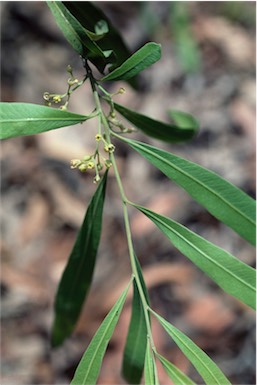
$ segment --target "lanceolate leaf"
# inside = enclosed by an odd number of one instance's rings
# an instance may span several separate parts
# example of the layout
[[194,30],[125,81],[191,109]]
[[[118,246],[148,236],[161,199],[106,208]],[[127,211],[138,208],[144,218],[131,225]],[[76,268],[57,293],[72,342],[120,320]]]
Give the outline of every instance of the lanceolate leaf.
[[72,14],[64,4],[60,1],[48,1],[49,7],[59,27],[68,41],[78,54],[85,58],[89,58],[96,66],[102,73],[106,64],[110,62],[104,53],[99,46],[95,41],[100,37],[95,33],[83,27],[77,19]]
[[144,373],[145,385],[158,385],[159,383],[157,374],[157,370],[155,361],[153,355],[150,344],[149,339],[147,341],[147,346],[145,358]]
[[101,79],[101,81],[112,80],[127,80],[135,76],[146,68],[150,66],[159,60],[161,56],[161,49],[160,45],[152,42],[146,44],[136,52],[129,58],[119,67],[114,70],[109,74]]
[[[144,366],[145,356],[147,337],[147,330],[143,305],[141,301],[140,295],[138,289],[137,284],[134,280],[134,291],[132,307],[132,313],[125,347],[124,351],[122,369],[122,373],[127,382],[131,384],[139,384],[142,376]],[[135,255],[136,260],[138,273],[140,277],[140,281],[144,291],[145,296],[149,305],[148,295],[147,291],[141,270],[140,265]]]
[[177,124],[170,124],[163,122],[155,120],[147,116],[138,113],[116,103],[114,103],[115,109],[136,127],[142,131],[146,134],[150,136],[166,142],[179,142],[191,139],[195,133],[195,126],[190,126],[186,128],[185,127],[181,127]]
[[180,224],[168,218],[155,213],[143,207],[135,205],[136,207],[155,223],[158,228],[169,238],[173,245],[209,276],[225,291],[254,309],[256,305],[255,300],[256,296],[255,281],[256,277],[255,273],[255,269],[247,265],[236,258],[229,253],[201,237]]
[[255,234],[256,230],[255,223],[255,215],[256,205],[255,200],[233,185],[216,174],[194,163],[149,145],[123,138],[126,142],[165,174],[169,178],[173,180],[190,194],[193,198],[207,209],[210,213],[230,227],[249,242],[255,245]]
[[171,380],[172,380],[174,384],[179,385],[196,385],[195,383],[178,368],[170,362],[165,358],[159,354],[157,354],[157,357],[160,361],[161,362],[164,369],[168,375]]
[[202,377],[206,384],[211,385],[232,385],[229,381],[217,366],[210,358],[207,354],[200,349],[195,343],[179,330],[172,325],[159,315],[151,310],[151,311],[160,322],[166,331],[177,345],[190,361]]
[[83,27],[92,30],[90,31],[97,30],[99,25],[99,21],[104,21],[108,27],[108,32],[97,43],[103,52],[110,49],[114,51],[115,56],[110,58],[111,62],[113,66],[118,66],[127,59],[130,55],[130,53],[118,31],[114,27],[106,16],[96,5],[91,2],[70,1],[63,3],[70,12],[79,22]]
[[80,314],[82,306],[90,288],[93,276],[97,251],[100,239],[102,222],[102,216],[105,194],[107,173],[105,173],[89,205],[81,228],[79,232],[75,243],[59,285],[55,301],[55,317],[52,334],[52,342],[53,346],[59,346],[72,332]]
[[108,344],[117,323],[126,298],[126,297],[130,284],[129,284],[106,317],[102,323],[91,341],[80,362],[77,368],[73,379],[70,385],[92,385],[96,384],[99,373],[104,355]]
[[[150,302],[149,295],[144,279],[141,267],[138,259],[136,255],[135,254],[136,267],[137,265],[137,270],[139,277],[140,281],[144,294],[144,295],[149,306],[150,306]],[[149,316],[149,320],[150,322],[150,318]]]
[[66,126],[74,125],[91,118],[91,116],[80,115],[35,104],[25,103],[12,103],[4,102],[0,104],[0,129],[1,127],[0,139],[4,139],[13,137],[36,134]]

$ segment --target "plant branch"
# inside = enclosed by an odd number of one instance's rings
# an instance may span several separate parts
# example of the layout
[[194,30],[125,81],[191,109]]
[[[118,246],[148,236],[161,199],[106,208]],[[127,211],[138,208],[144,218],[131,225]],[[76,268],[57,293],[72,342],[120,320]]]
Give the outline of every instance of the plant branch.
[[[143,306],[148,336],[151,342],[152,351],[156,351],[152,335],[150,320],[148,311],[149,307],[144,292],[140,279],[137,268],[134,251],[130,226],[129,219],[128,209],[127,205],[129,202],[125,194],[114,154],[110,152],[110,159],[112,163],[116,179],[121,197],[123,206],[123,210],[125,229],[128,245],[128,249],[129,253],[132,272],[135,278],[138,289]],[[90,80],[98,114],[99,114],[101,121],[103,125],[107,143],[111,144],[110,129],[108,121],[102,109],[98,93],[96,89],[96,81],[93,76],[91,70],[86,62],[85,67]]]

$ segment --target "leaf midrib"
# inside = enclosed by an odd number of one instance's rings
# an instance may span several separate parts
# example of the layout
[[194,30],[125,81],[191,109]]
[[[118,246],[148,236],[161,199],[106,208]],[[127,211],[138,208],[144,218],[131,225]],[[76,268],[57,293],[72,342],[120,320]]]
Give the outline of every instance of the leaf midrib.
[[[194,249],[208,260],[210,261],[221,269],[225,271],[230,275],[253,291],[255,294],[255,288],[251,285],[249,284],[241,278],[236,276],[236,275],[229,270],[225,268],[221,265],[215,260],[211,259],[208,255],[203,252],[197,247],[189,241],[186,238],[171,227],[160,219],[161,218],[156,217],[147,211],[147,213],[154,218],[160,223],[168,229],[174,233],[186,243],[191,247]],[[198,235],[192,234],[196,236]]]
[[[88,245],[92,236],[93,228],[94,224],[94,220],[91,220],[89,224],[88,225],[88,230],[86,234],[83,250],[82,254],[84,258],[80,258],[76,272],[76,276],[74,278],[68,294],[66,298],[69,301],[67,301],[68,303],[72,297],[73,299],[74,293],[73,295],[74,290],[76,293],[76,286],[78,278],[82,272],[83,275],[83,272],[81,268],[83,265],[85,257],[85,253],[88,249]],[[102,197],[103,191],[103,189],[106,187],[103,185],[101,190],[99,191],[99,195],[95,198],[94,202],[90,202],[92,203],[91,210],[92,208],[92,218],[95,218],[95,215],[97,211],[99,202]],[[89,206],[88,210],[89,208],[90,210],[90,204]],[[89,213],[87,212],[86,216]],[[84,222],[82,225],[83,226]]]
[[[140,319],[140,323],[137,330],[137,335],[139,335],[141,334],[141,330],[144,330],[143,326],[144,326],[145,321],[142,306],[143,306],[141,302],[140,307],[140,315],[141,313]],[[133,362],[134,363],[138,361],[135,359],[136,355],[135,353],[137,350],[138,345],[139,347],[140,339],[138,338],[136,338],[135,347],[133,350],[131,357],[131,362]],[[142,316],[143,313],[143,318]]]
[[[255,225],[255,222],[245,214],[223,197],[219,195],[213,190],[208,186],[207,186],[202,182],[186,172],[177,166],[173,164],[169,161],[159,155],[155,153],[154,152],[154,156],[174,169],[188,178],[192,180],[199,185],[207,190],[216,197],[216,198],[221,200],[226,204],[233,210],[235,211],[241,216],[253,225]],[[143,146],[143,152],[144,151],[153,156],[153,152],[144,147]],[[135,147],[137,147],[142,148],[139,144],[133,141],[131,145]]]
[[[182,344],[183,345],[198,359],[207,370],[211,376],[212,377],[217,381],[217,385],[220,385],[219,381],[216,377],[216,374],[211,372],[208,366],[202,359],[198,354],[194,352],[190,346],[189,348],[187,341],[185,342],[176,332],[176,328],[168,323],[168,322],[152,310],[150,311],[159,319],[161,323],[169,334],[173,334]],[[207,360],[210,360],[211,364],[216,365],[205,352],[203,352],[196,344],[196,346],[200,351],[200,353],[207,356]],[[189,339],[186,335],[184,336],[186,340]],[[194,341],[190,341],[193,345],[194,345]],[[226,378],[224,375],[225,379],[228,381],[229,385],[230,383]],[[216,371],[218,368],[215,367]]]
[[131,60],[131,63],[128,63],[135,66],[131,68],[126,70],[125,71],[120,73],[120,74],[117,75],[119,76],[123,76],[123,77],[130,73],[131,72],[135,71],[136,67],[137,68],[152,55],[151,51],[147,56],[143,58],[138,62],[134,65],[133,61],[134,61],[136,60]]
[[[182,339],[176,332],[176,329],[172,330],[174,329],[165,323],[168,321],[162,320],[165,322],[163,322],[165,326],[166,331],[167,329],[172,333],[170,334],[174,334],[177,339],[190,351],[193,356],[197,358],[206,369],[210,375],[215,380],[217,385],[220,385],[219,379],[217,378],[216,374],[211,371],[208,366],[202,359],[202,357],[199,357],[199,355],[195,353],[192,349],[187,343],[187,342]],[[206,353],[202,352],[200,352],[204,354]],[[208,356],[208,355],[206,356],[210,359]],[[204,378],[202,375],[202,374],[200,375]]]
[[[113,314],[113,315],[110,319],[104,332],[99,340],[99,342],[96,349],[94,349],[94,353],[90,362],[88,366],[88,370],[87,370],[85,375],[83,379],[82,385],[84,385],[92,366],[96,356],[98,354],[99,346],[101,346],[102,342],[103,341],[105,336],[108,334],[110,327],[111,324],[115,318],[116,317],[120,315],[116,313],[119,312],[116,310]],[[118,310],[119,308],[119,307],[123,300],[123,295],[118,302],[117,305]]]
[[[177,372],[178,368],[170,362],[164,358],[164,357],[157,353],[157,356],[161,363],[166,369],[169,376],[174,376],[175,379],[182,385],[187,385],[185,384],[192,385],[196,385],[192,380],[183,373]],[[182,376],[183,374],[183,378]],[[186,380],[186,384],[185,382]]]
[[[81,119],[78,117],[62,117],[58,118],[32,118],[14,119],[9,119],[1,120],[1,124],[4,123],[16,123],[27,122],[25,123],[31,122],[35,122],[53,121],[80,121]],[[85,116],[82,120],[86,120],[86,118]]]

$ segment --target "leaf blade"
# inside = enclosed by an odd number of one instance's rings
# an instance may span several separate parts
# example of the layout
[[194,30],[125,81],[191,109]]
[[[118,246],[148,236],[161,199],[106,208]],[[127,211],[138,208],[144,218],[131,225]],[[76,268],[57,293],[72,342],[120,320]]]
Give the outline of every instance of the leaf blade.
[[95,41],[97,35],[83,27],[76,17],[71,13],[65,3],[58,1],[47,1],[48,5],[53,15],[58,26],[71,46],[73,47],[76,52],[84,58],[90,59],[100,72],[103,72],[104,68],[109,61],[99,46]]
[[65,0],[64,4],[70,12],[80,23],[84,27],[93,30],[96,26],[99,21],[104,20],[108,26],[108,31],[98,43],[99,47],[104,51],[108,50],[111,47],[115,54],[115,56],[112,61],[113,66],[119,65],[129,57],[130,53],[120,34],[114,27],[110,21],[102,11],[94,4],[90,2],[80,2],[76,1],[72,2],[66,2]]
[[[128,383],[139,384],[142,376],[144,365],[146,348],[147,340],[147,328],[145,318],[144,309],[141,300],[137,284],[134,280],[134,290],[132,306],[132,312],[125,346],[123,354],[122,370],[122,374]],[[147,289],[144,280],[139,262],[135,254],[136,265],[138,273],[143,290],[149,306],[149,299]]]
[[171,380],[177,385],[197,385],[191,379],[182,372],[174,365],[165,358],[159,354],[157,352],[157,357],[161,363],[165,371],[168,375]]
[[30,135],[37,134],[66,126],[75,125],[91,118],[88,116],[76,114],[65,111],[55,109],[48,107],[35,104],[25,103],[14,103],[2,102],[0,105],[0,118],[1,128],[0,139],[6,139],[19,136]]
[[154,315],[159,321],[163,327],[173,340],[190,361],[202,377],[206,384],[219,385],[232,385],[222,372],[217,366],[204,351],[197,346],[192,340],[179,330],[159,315],[152,310],[151,311]]
[[131,123],[146,134],[157,139],[167,142],[175,143],[191,139],[195,133],[195,127],[181,128],[178,125],[170,124],[156,120],[144,115],[138,113],[114,102],[115,111],[116,110]]
[[157,370],[155,361],[153,355],[149,339],[148,337],[147,341],[147,345],[145,357],[144,371],[145,385],[159,385]]
[[90,288],[93,276],[97,252],[101,233],[102,219],[107,177],[107,171],[99,184],[97,189],[91,200],[87,210],[80,230],[77,237],[61,279],[58,288],[55,300],[55,316],[52,333],[52,345],[56,347],[60,345],[66,338],[70,336],[78,319],[84,302]]
[[132,140],[121,138],[127,143],[160,170],[168,177],[188,192],[194,199],[208,210],[211,214],[231,228],[246,240],[254,245],[256,241],[255,236],[256,232],[255,221],[256,204],[255,200],[233,185],[218,175],[194,163],[165,151],[161,150],[149,145]]
[[134,205],[150,219],[154,222],[157,227],[168,237],[175,247],[179,250],[197,266],[216,282],[222,289],[228,293],[254,309],[256,305],[255,300],[256,296],[255,281],[256,277],[254,269],[239,260],[226,251],[206,240],[180,224],[168,218],[155,213],[141,206]]
[[102,78],[101,81],[113,80],[117,81],[118,80],[127,80],[135,76],[146,68],[150,66],[159,60],[161,56],[161,50],[160,45],[152,42],[146,44],[141,48],[137,51],[117,68],[107,75]]
[[99,373],[102,361],[108,344],[117,323],[125,301],[128,290],[130,286],[131,282],[123,292],[113,307],[107,315],[95,334],[89,345],[87,349],[83,355],[77,368],[74,376],[71,382],[71,385],[92,385],[96,383]]

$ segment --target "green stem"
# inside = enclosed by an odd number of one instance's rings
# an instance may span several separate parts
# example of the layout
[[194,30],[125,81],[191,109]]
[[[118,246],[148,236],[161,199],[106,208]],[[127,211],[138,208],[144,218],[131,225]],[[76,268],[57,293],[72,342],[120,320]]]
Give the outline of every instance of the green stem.
[[[110,152],[110,159],[112,163],[116,179],[121,197],[123,206],[124,221],[129,253],[132,272],[135,278],[144,310],[146,324],[148,336],[150,340],[153,351],[156,351],[152,335],[149,314],[148,310],[149,306],[146,299],[140,279],[137,268],[134,251],[129,220],[129,217],[127,205],[129,201],[126,197],[120,176],[114,154]],[[96,105],[97,111],[101,119],[104,129],[106,140],[109,144],[111,143],[110,134],[110,129],[109,124],[102,110],[100,101],[99,96],[96,89],[96,82],[92,75],[91,69],[86,65],[87,73],[90,79],[91,84]]]
[[127,205],[129,201],[127,199],[125,194],[117,166],[115,158],[113,154],[111,154],[111,159],[113,166],[115,175],[123,203],[123,211],[125,227],[126,234],[128,243],[128,247],[131,265],[132,271],[135,277],[140,296],[143,306],[146,323],[147,330],[151,343],[152,348],[155,352],[155,347],[152,335],[150,322],[148,310],[149,306],[146,299],[141,283],[137,268],[134,252],[134,250],[131,233],[128,211]]

